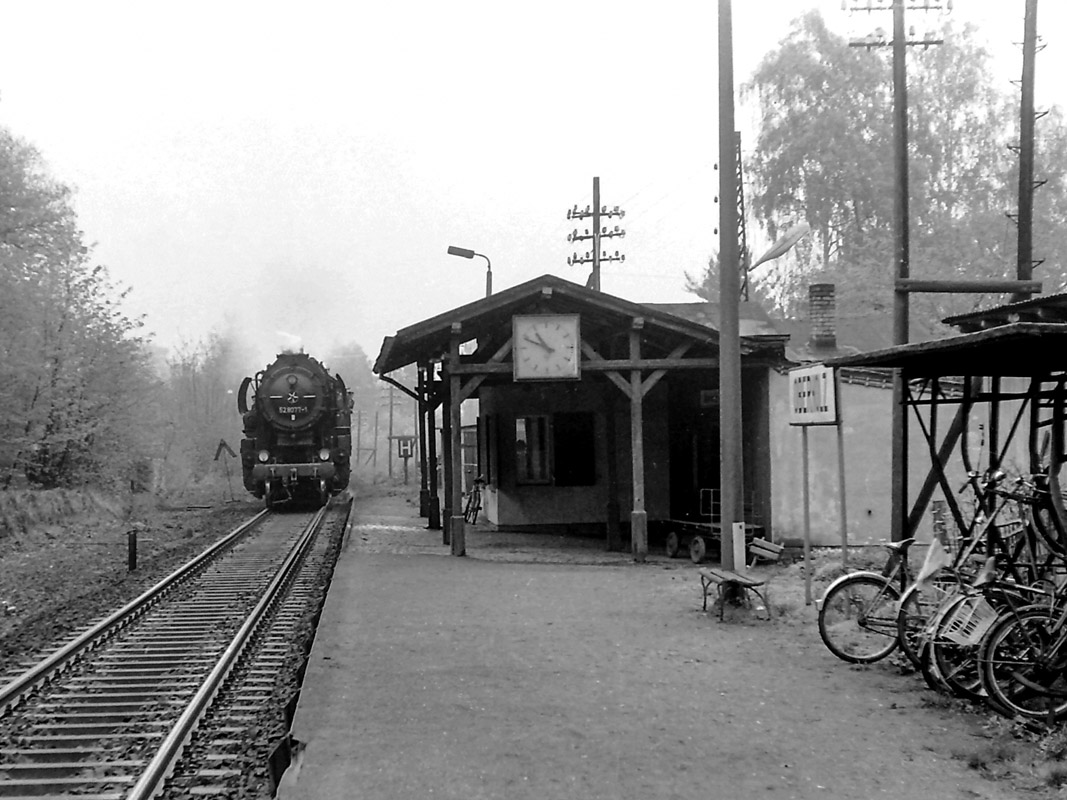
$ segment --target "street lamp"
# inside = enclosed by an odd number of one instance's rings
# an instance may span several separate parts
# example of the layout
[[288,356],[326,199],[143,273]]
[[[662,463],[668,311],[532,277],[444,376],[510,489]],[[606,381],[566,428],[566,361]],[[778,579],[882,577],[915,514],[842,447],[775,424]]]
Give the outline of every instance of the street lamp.
[[446,252],[450,255],[459,256],[464,258],[471,259],[476,256],[485,259],[487,263],[486,286],[486,298],[492,295],[492,282],[491,263],[489,258],[472,250],[453,246],[449,246]]

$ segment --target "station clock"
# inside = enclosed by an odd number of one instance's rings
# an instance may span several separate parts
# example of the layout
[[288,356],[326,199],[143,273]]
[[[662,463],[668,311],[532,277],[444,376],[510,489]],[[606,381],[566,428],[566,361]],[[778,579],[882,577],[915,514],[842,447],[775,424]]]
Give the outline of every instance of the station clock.
[[513,317],[513,338],[512,342],[513,374],[515,380],[555,380],[580,378],[580,318],[578,314],[537,314],[533,315],[517,315]]

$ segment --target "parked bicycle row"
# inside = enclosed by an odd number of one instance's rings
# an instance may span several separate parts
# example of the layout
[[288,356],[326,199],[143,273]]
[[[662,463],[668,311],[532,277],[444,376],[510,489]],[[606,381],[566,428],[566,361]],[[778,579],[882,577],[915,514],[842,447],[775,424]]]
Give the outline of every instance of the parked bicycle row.
[[1043,475],[1021,476],[1011,480],[1000,470],[969,474],[968,486],[974,493],[974,515],[956,539],[934,539],[917,574],[908,564],[915,538],[887,544],[888,558],[883,570],[850,572],[829,585],[819,604],[819,632],[825,644],[837,657],[852,663],[874,663],[900,648],[921,672],[931,688],[985,703],[1004,716],[1051,722],[1067,718],[1067,539],[1060,531],[1054,501]]

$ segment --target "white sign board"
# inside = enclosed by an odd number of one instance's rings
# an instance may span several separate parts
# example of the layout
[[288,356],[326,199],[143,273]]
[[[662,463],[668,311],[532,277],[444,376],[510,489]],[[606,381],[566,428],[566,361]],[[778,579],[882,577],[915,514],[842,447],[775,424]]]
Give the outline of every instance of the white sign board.
[[788,373],[789,377],[790,414],[789,425],[835,425],[838,421],[836,395],[836,382],[833,369],[822,365],[793,369]]

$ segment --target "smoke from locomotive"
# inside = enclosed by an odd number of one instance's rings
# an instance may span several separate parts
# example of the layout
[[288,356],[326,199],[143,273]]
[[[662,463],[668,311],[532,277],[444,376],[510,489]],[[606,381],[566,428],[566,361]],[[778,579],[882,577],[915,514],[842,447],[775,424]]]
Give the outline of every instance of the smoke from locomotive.
[[242,415],[244,436],[241,442],[241,460],[245,488],[270,508],[281,502],[293,501],[325,504],[329,497],[344,490],[350,479],[351,438],[350,425],[351,398],[340,375],[331,376],[323,364],[305,353],[283,353],[253,378],[245,377],[238,393],[238,408]]

